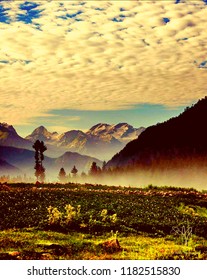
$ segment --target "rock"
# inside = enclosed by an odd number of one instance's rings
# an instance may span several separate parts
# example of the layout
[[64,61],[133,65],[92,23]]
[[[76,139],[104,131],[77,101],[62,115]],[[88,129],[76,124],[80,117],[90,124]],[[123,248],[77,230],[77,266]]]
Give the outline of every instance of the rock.
[[207,246],[201,245],[199,245],[195,247],[195,248],[196,251],[200,251],[202,253],[207,253]]
[[49,245],[45,245],[44,248],[47,249],[52,250],[55,254],[60,256],[61,255],[66,254],[68,253],[68,249],[65,247],[61,245],[57,244],[53,244]]
[[117,252],[122,250],[122,249],[119,243],[118,239],[111,239],[113,240],[109,240],[103,243],[102,242],[102,246],[106,251],[111,252]]

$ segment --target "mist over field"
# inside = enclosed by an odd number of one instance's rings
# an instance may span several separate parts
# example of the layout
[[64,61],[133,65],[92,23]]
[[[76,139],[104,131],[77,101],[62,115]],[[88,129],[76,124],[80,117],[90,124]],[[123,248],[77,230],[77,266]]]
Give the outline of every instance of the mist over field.
[[[206,170],[194,169],[186,169],[178,171],[173,170],[152,172],[148,171],[142,171],[132,172],[128,174],[119,175],[115,178],[110,177],[110,176],[103,179],[103,182],[108,185],[127,186],[136,187],[152,185],[157,186],[172,186],[179,187],[194,188],[198,190],[207,190],[207,177]],[[99,180],[94,181],[98,183]],[[101,181],[99,183],[102,183],[102,179]]]
[[147,171],[134,171],[126,173],[110,175],[102,175],[99,177],[89,177],[85,179],[79,178],[76,179],[75,182],[80,182],[81,184],[88,183],[106,185],[110,186],[137,187],[145,187],[149,185],[158,186],[169,186],[189,188],[193,188],[199,190],[207,190],[207,169],[189,168],[191,169],[172,170],[162,171],[153,171],[155,172]]

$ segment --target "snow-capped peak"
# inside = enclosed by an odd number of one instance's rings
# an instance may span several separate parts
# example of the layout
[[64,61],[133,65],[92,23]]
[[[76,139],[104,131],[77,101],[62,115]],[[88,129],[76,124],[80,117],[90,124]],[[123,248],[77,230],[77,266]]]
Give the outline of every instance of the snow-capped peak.
[[95,125],[90,128],[87,132],[87,134],[93,134],[93,135],[97,134],[97,135],[103,132],[108,130],[108,129],[112,126],[106,123],[99,123]]
[[28,139],[32,141],[36,141],[38,139],[43,141],[47,140],[51,141],[49,140],[54,140],[58,137],[58,133],[56,132],[52,132],[52,133],[47,130],[44,126],[40,126],[34,130],[31,134],[26,137],[26,139]]

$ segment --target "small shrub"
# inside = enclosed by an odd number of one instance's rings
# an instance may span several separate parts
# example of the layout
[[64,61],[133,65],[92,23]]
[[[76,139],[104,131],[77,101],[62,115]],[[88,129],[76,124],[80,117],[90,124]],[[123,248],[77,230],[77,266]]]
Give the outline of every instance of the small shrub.
[[48,212],[48,224],[52,226],[56,225],[60,225],[62,217],[62,213],[55,207],[50,206],[47,208]]
[[102,217],[102,221],[105,222],[107,219],[107,213],[108,213],[107,209],[103,209],[101,212],[100,216]]
[[56,207],[49,206],[47,209],[49,214],[48,215],[48,225],[51,226],[60,226],[65,229],[80,229],[85,230],[88,228],[89,232],[96,231],[102,231],[103,229],[107,230],[116,224],[117,220],[117,214],[108,215],[108,211],[107,209],[103,209],[98,215],[95,213],[90,214],[90,212],[86,213],[85,212],[86,216],[81,215],[81,207],[79,204],[76,208],[70,204],[67,204],[64,208],[65,212],[63,213],[59,211]]
[[190,239],[191,241],[192,235],[192,228],[189,224],[188,222],[186,225],[182,225],[173,227],[172,232],[179,238],[182,245],[188,246]]
[[110,219],[111,223],[115,224],[116,223],[118,219],[117,218],[117,214],[114,214],[110,216]]
[[69,225],[80,216],[80,211],[81,207],[82,206],[78,205],[76,210],[71,204],[69,204],[65,206],[65,212],[66,210],[64,217],[64,221],[62,222],[66,225]]

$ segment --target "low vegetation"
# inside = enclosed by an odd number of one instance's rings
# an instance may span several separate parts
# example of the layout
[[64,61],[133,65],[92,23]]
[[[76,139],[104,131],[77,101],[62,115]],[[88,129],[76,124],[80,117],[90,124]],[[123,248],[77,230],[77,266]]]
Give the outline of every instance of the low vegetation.
[[0,209],[1,213],[0,228],[0,258],[5,259],[207,259],[207,193],[185,188],[163,187],[149,186],[145,188],[119,187],[84,184],[41,184],[37,186],[32,184],[0,184]]

